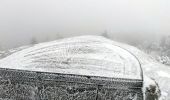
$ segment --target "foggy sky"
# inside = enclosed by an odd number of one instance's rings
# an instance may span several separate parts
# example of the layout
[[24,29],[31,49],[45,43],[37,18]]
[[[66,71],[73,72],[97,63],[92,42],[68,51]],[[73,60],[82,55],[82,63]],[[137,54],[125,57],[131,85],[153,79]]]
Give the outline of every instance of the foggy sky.
[[28,44],[30,42],[30,38],[35,37],[41,40],[48,38],[54,38],[58,34],[65,36],[71,36],[87,34],[99,34],[106,30],[111,34],[119,33],[128,34],[170,34],[170,0],[0,0],[0,45],[4,48],[9,48],[16,47],[22,45]]

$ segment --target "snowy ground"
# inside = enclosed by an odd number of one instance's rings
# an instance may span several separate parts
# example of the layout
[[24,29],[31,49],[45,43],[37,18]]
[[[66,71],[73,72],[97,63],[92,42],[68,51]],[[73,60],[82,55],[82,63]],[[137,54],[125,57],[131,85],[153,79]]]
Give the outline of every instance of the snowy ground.
[[156,79],[154,80],[158,83],[161,90],[162,97],[160,98],[163,100],[170,100],[170,66],[167,66],[157,62],[158,61],[153,60],[153,58],[151,56],[147,55],[141,51],[134,47],[125,45],[121,45],[124,47],[128,50],[132,52],[133,54],[137,56],[137,57],[140,61],[143,69],[144,74],[153,79]]
[[[149,77],[155,79],[156,83],[157,81],[161,90],[163,100],[170,100],[170,66],[166,66],[157,62],[158,61],[153,60],[153,58],[147,55],[138,49],[134,47],[127,45],[111,41],[108,41],[104,39],[106,38],[98,37],[99,40],[104,40],[106,42],[116,45],[118,45],[134,54],[139,60],[141,63],[144,74]],[[29,47],[24,47],[22,48],[16,49],[5,51],[7,52],[0,52],[0,58],[4,58],[9,55],[15,52],[19,51],[23,49],[27,48]],[[85,38],[96,38],[94,37],[88,36]],[[46,43],[44,44],[38,44],[41,45],[47,45]],[[56,43],[54,42],[56,41],[52,42],[50,43]]]

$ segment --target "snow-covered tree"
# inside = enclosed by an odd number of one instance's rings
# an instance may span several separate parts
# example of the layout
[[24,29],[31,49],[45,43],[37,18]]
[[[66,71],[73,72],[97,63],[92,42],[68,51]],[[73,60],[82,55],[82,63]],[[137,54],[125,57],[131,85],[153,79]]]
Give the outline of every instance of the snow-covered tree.
[[30,42],[30,44],[33,44],[31,45],[36,44],[38,43],[36,38],[34,37],[33,37]]
[[106,30],[100,35],[106,38],[110,38],[110,36],[109,36],[107,31]]

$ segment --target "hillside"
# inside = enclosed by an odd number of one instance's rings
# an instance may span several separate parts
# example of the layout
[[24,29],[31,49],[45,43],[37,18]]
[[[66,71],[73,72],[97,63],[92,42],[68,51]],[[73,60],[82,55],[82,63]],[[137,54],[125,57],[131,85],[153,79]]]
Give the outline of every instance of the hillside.
[[[165,100],[170,100],[170,67],[165,65],[161,64],[154,60],[153,59],[152,57],[148,55],[136,48],[132,46],[127,45],[125,44],[112,41],[106,39],[102,37],[97,37],[97,41],[98,40],[103,42],[103,41],[107,43],[119,46],[122,48],[126,49],[138,58],[141,64],[143,71],[145,75],[156,80],[156,83],[157,81],[159,85],[163,96],[162,98]],[[1,52],[0,57],[0,64],[2,68],[2,62],[8,58],[12,58],[9,60],[17,60],[15,59],[11,59],[14,58],[12,57],[17,58],[16,56],[21,56],[22,58],[22,53],[26,52],[24,51],[34,50],[44,46],[49,45],[55,44],[60,41],[71,40],[73,39],[71,38],[67,38],[69,39],[60,40],[44,43],[37,44],[33,46],[29,46],[17,48],[12,50],[4,51],[6,52]],[[96,39],[96,37],[92,36],[85,36],[85,38],[90,39],[88,40],[95,39]],[[80,38],[84,38],[83,35],[82,37],[78,37]],[[24,60],[28,60],[30,59],[26,59]],[[74,38],[75,40],[77,39],[75,38]],[[39,53],[41,51],[40,49]],[[22,59],[21,57],[20,59]],[[18,52],[20,53],[17,53]]]

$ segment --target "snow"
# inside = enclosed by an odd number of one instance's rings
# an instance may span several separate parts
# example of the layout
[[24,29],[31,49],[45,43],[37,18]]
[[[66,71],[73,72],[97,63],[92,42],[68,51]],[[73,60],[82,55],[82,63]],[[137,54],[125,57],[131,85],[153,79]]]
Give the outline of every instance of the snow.
[[[144,53],[138,49],[134,47],[124,44],[120,44],[121,46],[121,47],[125,48],[134,54],[139,60],[141,64],[144,74],[145,75],[150,78],[154,79],[158,84],[160,89],[161,89],[161,96],[160,100],[170,100],[170,76],[169,78],[170,72],[170,66],[162,65],[164,64],[159,63],[156,61],[150,56]],[[146,81],[145,83],[147,83]],[[160,72],[162,73],[159,73]]]
[[144,87],[149,87],[151,85],[156,85],[154,81],[147,76],[144,75]]
[[163,71],[157,71],[158,76],[163,77],[165,77],[170,78],[170,74]]
[[[0,67],[4,68],[5,67],[10,68],[21,69],[30,70],[49,71],[57,71],[59,70],[54,67],[56,66],[52,66],[51,70],[47,68],[42,67],[34,67],[32,63],[33,59],[37,59],[37,57],[41,58],[41,60],[46,59],[50,59],[50,61],[48,64],[50,64],[50,62],[55,61],[55,57],[58,57],[62,55],[66,55],[67,59],[68,58],[73,56],[65,53],[60,49],[56,49],[58,44],[63,44],[79,42],[85,43],[84,38],[86,38],[86,41],[95,42],[95,43],[99,43],[103,42],[102,46],[103,46],[110,50],[111,44],[115,46],[112,48],[117,48],[114,51],[113,56],[115,52],[116,53],[115,57],[112,57],[112,55],[108,55],[109,50],[106,54],[104,51],[96,53],[97,54],[90,54],[86,56],[85,55],[81,55],[82,56],[91,58],[90,57],[100,60],[97,62],[102,62],[101,58],[102,59],[112,60],[116,59],[115,61],[119,62],[126,61],[124,62],[129,62],[129,60],[123,60],[121,57],[122,54],[125,59],[130,59],[130,61],[138,66],[136,59],[130,54],[126,52],[126,50],[130,51],[133,54],[138,58],[142,67],[144,75],[155,80],[158,83],[161,90],[161,94],[162,94],[161,100],[170,100],[170,66],[166,66],[157,62],[150,56],[149,56],[138,49],[132,46],[127,45],[125,44],[112,41],[106,39],[101,37],[95,36],[81,36],[83,37],[70,38],[62,40],[55,41],[44,43],[38,44],[34,46],[21,50],[18,52],[12,54],[0,60]],[[80,70],[78,69],[74,71],[78,74],[82,74],[83,73],[91,75],[99,75],[99,76],[105,73],[109,73],[106,75],[102,75],[105,76],[110,76],[110,74],[114,75],[109,71],[104,71],[106,72],[98,71],[102,69],[97,69],[97,68],[96,64],[94,68],[94,66],[90,66],[88,67],[92,69],[84,70]],[[145,82],[144,81],[145,86],[147,86],[153,82],[151,81],[147,81],[144,76]],[[126,67],[128,66],[131,70],[133,64],[125,63],[123,64],[127,64]],[[113,67],[107,67],[104,69],[110,70]],[[89,73],[87,72],[90,70],[97,70]],[[63,53],[59,55],[60,54],[57,53],[62,51]],[[51,57],[49,57],[45,54],[51,55]],[[74,55],[75,58],[80,55],[76,55]],[[71,47],[68,45],[64,46],[67,47]],[[69,66],[64,66],[65,69]],[[124,47],[125,50],[120,49]],[[46,63],[47,62],[42,63],[45,65]],[[34,63],[35,66],[38,63]],[[75,42],[70,42],[73,40]],[[120,53],[123,51],[125,53]],[[138,67],[137,67],[139,72],[140,72]],[[73,72],[69,71],[71,72],[69,73],[75,73]],[[109,44],[110,45],[105,45],[105,44]],[[119,47],[116,46],[118,46],[122,47],[120,48]],[[68,72],[68,70],[66,71],[64,72]],[[84,68],[84,66],[81,67]],[[123,54],[128,54],[126,55]],[[43,57],[41,56],[44,55]],[[102,56],[99,55],[104,55]],[[116,60],[119,59],[118,61]],[[131,77],[134,75],[130,76]],[[140,75],[135,75],[138,76]]]
[[12,68],[23,70],[37,71],[50,72],[56,73],[71,74],[84,75],[95,76],[119,78],[134,79],[142,79],[141,74],[141,70],[140,65],[137,59],[130,53],[126,50],[116,45],[113,45],[111,41],[101,37],[85,36],[87,37],[81,36],[83,37],[77,37],[65,39],[61,40],[38,44],[23,50],[17,52],[0,60],[0,67],[3,68],[9,68],[14,69]]

